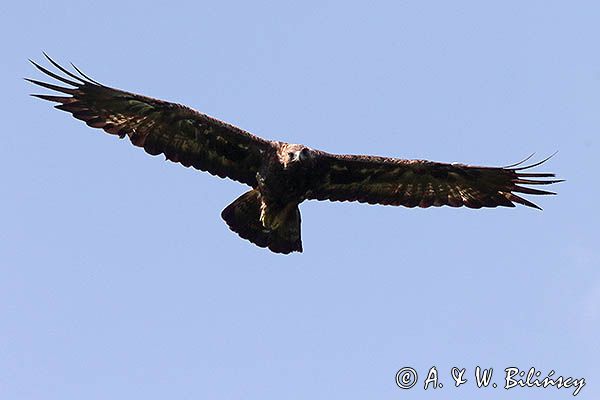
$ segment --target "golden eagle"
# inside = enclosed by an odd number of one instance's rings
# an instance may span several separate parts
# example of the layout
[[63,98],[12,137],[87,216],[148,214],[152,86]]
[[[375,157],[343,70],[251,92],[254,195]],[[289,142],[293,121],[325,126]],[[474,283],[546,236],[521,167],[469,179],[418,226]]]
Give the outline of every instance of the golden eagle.
[[305,200],[355,201],[376,204],[415,207],[443,206],[476,208],[501,206],[513,207],[518,203],[531,207],[540,207],[516,194],[545,195],[554,193],[522,186],[553,184],[562,180],[538,179],[554,177],[552,173],[522,172],[544,162],[521,166],[523,162],[505,167],[485,167],[361,155],[335,155],[301,145],[262,139],[234,126],[182,105],[142,96],[105,86],[88,77],[72,64],[75,71],[68,71],[44,54],[50,63],[67,76],[61,76],[31,61],[42,72],[71,87],[65,87],[30,79],[31,83],[68,95],[64,96],[33,94],[39,98],[59,103],[56,108],[69,112],[89,126],[123,138],[127,135],[131,142],[152,155],[164,154],[167,160],[241,182],[252,188],[224,209],[221,215],[231,230],[260,247],[268,247],[271,251],[284,254],[302,251],[299,204]]

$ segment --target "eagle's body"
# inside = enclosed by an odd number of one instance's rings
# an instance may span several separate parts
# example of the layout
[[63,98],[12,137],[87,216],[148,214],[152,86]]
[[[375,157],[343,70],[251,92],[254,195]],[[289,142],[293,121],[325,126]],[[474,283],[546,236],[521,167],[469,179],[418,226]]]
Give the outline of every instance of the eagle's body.
[[304,200],[307,192],[310,188],[311,180],[311,173],[313,165],[314,151],[302,145],[276,142],[276,150],[272,153],[257,174],[258,188],[265,201],[274,205],[283,205],[293,202],[298,204]]
[[122,137],[128,136],[133,144],[143,148],[151,155],[164,154],[168,160],[247,184],[252,188],[224,209],[222,215],[228,226],[242,237],[278,253],[302,251],[299,204],[305,200],[357,201],[376,204],[426,207],[448,205],[454,207],[465,206],[471,208],[506,206],[514,207],[516,203],[538,208],[535,204],[519,196],[515,192],[537,195],[554,193],[522,186],[551,184],[561,181],[532,179],[554,177],[549,173],[527,173],[521,171],[537,166],[544,161],[529,166],[483,167],[362,155],[335,155],[300,145],[262,139],[234,126],[184,106],[114,89],[95,82],[76,69],[80,76],[74,74],[48,58],[53,65],[75,81],[58,75],[34,63],[39,70],[74,88],[69,88],[32,80],[36,84],[63,93],[69,96],[34,95],[43,99],[60,103],[57,108],[71,113],[91,126]]

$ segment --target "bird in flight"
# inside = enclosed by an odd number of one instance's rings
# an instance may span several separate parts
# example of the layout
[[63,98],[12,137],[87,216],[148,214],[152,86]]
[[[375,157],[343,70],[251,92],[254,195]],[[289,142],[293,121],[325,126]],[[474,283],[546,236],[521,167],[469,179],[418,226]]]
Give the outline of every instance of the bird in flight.
[[27,78],[32,83],[64,95],[33,94],[39,98],[58,103],[55,107],[68,112],[89,126],[123,138],[128,136],[132,144],[142,148],[151,155],[163,154],[168,160],[248,185],[251,189],[227,206],[220,214],[228,226],[241,237],[261,247],[265,247],[276,253],[302,252],[300,204],[305,200],[356,201],[363,203],[425,208],[442,206],[478,208],[503,206],[514,207],[516,203],[535,208],[540,207],[520,196],[556,194],[522,185],[545,185],[559,182],[552,173],[524,172],[545,162],[548,158],[532,165],[523,165],[529,158],[519,163],[503,167],[490,167],[363,155],[336,155],[301,145],[263,139],[232,125],[182,105],[131,93],[103,85],[88,77],[72,64],[74,71],[67,70],[43,53],[62,76],[30,60],[37,69],[67,86],[61,86]]

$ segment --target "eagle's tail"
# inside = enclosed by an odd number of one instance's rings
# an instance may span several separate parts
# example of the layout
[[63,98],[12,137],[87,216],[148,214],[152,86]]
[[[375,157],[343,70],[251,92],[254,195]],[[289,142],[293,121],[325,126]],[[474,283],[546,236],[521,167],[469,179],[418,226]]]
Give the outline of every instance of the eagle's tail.
[[[291,205],[275,213],[263,204],[260,193],[255,189],[245,193],[229,205],[222,211],[221,216],[232,230],[242,237],[261,247],[268,247],[272,252],[287,254],[295,251],[302,252],[302,247],[300,225],[301,221],[300,212],[297,205]],[[265,225],[276,228],[267,229]]]

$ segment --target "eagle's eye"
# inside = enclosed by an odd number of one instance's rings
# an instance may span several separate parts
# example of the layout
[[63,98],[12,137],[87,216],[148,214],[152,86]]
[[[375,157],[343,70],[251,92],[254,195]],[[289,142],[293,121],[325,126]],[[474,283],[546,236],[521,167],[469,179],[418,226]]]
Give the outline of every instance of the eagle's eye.
[[299,158],[302,160],[308,159],[310,154],[310,150],[308,148],[303,148],[300,152],[299,154]]

